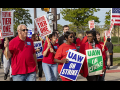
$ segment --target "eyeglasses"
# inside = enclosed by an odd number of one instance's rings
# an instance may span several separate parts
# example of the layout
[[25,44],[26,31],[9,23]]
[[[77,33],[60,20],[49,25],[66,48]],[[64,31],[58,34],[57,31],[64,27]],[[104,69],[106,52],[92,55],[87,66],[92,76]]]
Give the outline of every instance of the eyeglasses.
[[28,31],[28,29],[24,29],[20,31],[25,31],[23,32]]

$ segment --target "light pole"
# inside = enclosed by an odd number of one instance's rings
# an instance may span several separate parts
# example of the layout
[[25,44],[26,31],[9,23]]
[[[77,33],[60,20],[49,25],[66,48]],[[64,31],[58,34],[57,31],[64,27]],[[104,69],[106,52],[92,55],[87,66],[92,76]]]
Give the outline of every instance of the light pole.
[[53,24],[53,31],[56,30],[57,30],[57,8],[51,8],[51,13],[53,14],[54,18],[54,20],[52,20]]
[[[36,8],[34,8],[34,19],[38,17],[37,16]],[[37,28],[35,24],[35,20],[34,22],[34,33],[38,33],[36,32],[37,30]]]

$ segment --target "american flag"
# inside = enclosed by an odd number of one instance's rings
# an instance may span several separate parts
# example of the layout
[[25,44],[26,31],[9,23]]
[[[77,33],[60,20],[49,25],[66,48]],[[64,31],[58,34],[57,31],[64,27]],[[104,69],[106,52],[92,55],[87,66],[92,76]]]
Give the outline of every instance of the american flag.
[[120,27],[120,8],[112,8],[111,13],[111,20],[115,19],[115,21],[114,25],[119,25]]

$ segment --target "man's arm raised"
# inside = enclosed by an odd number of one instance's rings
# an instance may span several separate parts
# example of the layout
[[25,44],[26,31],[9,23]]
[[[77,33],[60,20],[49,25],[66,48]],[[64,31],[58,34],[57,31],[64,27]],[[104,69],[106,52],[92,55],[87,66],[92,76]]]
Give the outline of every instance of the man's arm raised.
[[5,46],[4,54],[7,59],[8,61],[10,57],[11,58],[12,55],[9,50],[9,41],[7,40],[8,41],[4,41],[4,48]]

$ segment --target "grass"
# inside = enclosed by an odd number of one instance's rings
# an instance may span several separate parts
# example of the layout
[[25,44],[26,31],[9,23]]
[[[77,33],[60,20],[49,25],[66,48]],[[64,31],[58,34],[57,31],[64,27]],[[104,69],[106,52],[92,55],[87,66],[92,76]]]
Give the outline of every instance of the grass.
[[113,58],[113,66],[120,66],[120,58]]
[[120,46],[113,46],[113,53],[120,53]]
[[[113,46],[113,53],[120,53],[120,46]],[[118,37],[113,37],[111,38],[112,42],[113,45],[118,44]],[[103,37],[101,37],[102,42],[104,42],[103,39]],[[120,43],[120,36],[119,38],[119,45]]]

